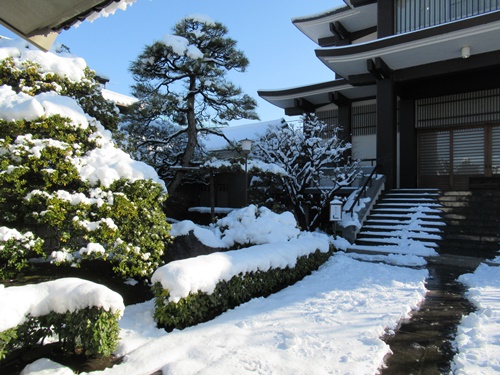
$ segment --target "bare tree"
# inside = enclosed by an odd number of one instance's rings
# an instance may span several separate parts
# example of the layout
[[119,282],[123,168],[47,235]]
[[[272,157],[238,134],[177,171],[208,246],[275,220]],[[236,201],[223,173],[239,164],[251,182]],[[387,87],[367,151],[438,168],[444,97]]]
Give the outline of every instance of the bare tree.
[[351,148],[351,144],[339,138],[341,127],[334,128],[331,138],[326,139],[322,138],[327,125],[312,114],[302,118],[303,127],[295,128],[287,126],[278,126],[270,127],[265,135],[256,143],[253,153],[254,157],[281,167],[287,173],[271,176],[271,182],[266,182],[266,186],[272,186],[285,208],[289,208],[293,210],[300,226],[309,230],[314,229],[318,226],[323,215],[334,195],[342,187],[351,183],[358,173],[358,162],[350,160],[347,151]]

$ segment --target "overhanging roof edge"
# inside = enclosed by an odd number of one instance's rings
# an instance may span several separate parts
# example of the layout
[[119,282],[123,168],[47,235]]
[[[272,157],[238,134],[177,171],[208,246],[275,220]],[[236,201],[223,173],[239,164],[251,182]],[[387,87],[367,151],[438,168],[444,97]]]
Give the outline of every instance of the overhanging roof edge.
[[280,97],[285,97],[302,96],[305,94],[310,94],[325,91],[325,92],[343,88],[348,88],[352,87],[346,79],[341,79],[303,86],[300,86],[286,89],[268,90],[258,90],[257,92],[260,97],[271,97],[275,98]]

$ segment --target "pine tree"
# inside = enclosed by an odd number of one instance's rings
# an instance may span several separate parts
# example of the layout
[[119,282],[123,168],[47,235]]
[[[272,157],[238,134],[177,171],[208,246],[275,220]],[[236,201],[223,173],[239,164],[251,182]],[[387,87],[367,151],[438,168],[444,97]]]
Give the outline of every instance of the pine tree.
[[[123,129],[128,133],[128,142],[137,148],[142,148],[154,156],[144,156],[155,161],[154,165],[162,178],[173,177],[168,184],[169,193],[173,194],[181,183],[184,173],[179,169],[171,176],[172,171],[169,167],[173,165],[188,167],[192,164],[198,145],[198,135],[203,132],[218,133],[208,126],[213,125],[225,125],[231,120],[246,118],[251,119],[259,119],[255,112],[256,102],[239,88],[227,80],[226,74],[230,71],[244,72],[249,63],[243,52],[236,48],[236,41],[226,36],[229,30],[222,24],[197,15],[181,19],[173,28],[173,35],[166,35],[162,40],[146,46],[143,52],[132,64],[130,69],[136,82],[133,88],[133,94],[140,100],[131,112]],[[159,132],[158,121],[163,122]]]

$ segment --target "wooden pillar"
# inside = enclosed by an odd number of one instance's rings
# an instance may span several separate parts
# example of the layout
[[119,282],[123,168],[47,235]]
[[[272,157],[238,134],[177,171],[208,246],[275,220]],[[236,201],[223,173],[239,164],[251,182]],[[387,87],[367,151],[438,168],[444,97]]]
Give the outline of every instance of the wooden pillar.
[[391,78],[377,80],[377,164],[380,173],[386,175],[386,188],[397,188],[397,103],[394,83]]
[[395,29],[395,5],[393,0],[378,0],[377,3],[378,10],[377,11],[377,30],[378,38],[381,38],[389,36],[394,35]]
[[[350,103],[338,107],[338,123],[342,128],[341,137],[343,140],[352,144],[352,125],[351,121],[352,117],[352,104]],[[350,149],[345,156],[352,156],[352,150]]]
[[416,117],[415,108],[415,100],[411,99],[400,99],[399,105],[400,139],[400,188],[413,188],[417,187],[417,175],[418,171],[417,162],[417,134],[415,126]]

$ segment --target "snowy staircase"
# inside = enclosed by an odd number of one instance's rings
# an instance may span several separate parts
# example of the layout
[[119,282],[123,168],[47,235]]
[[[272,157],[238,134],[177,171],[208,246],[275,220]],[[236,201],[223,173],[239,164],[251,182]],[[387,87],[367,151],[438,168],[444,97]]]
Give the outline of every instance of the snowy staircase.
[[432,189],[396,189],[384,194],[381,199],[374,207],[357,237],[356,242],[347,249],[348,253],[371,255],[386,255],[393,254],[424,257],[437,255],[438,242],[441,238],[442,228],[446,225],[441,217],[442,212],[440,209],[441,205],[439,201],[440,191]]

